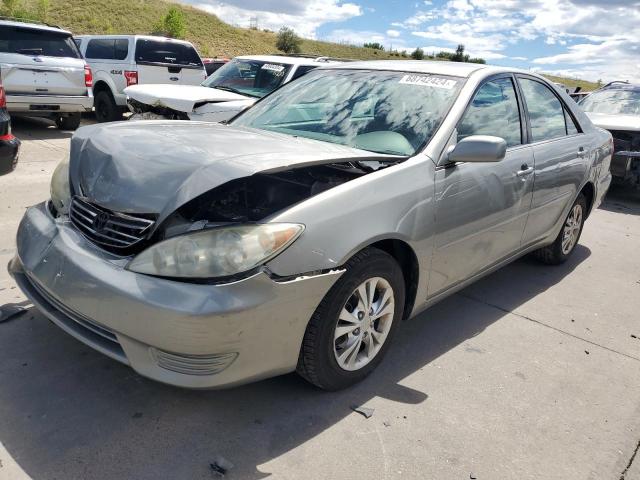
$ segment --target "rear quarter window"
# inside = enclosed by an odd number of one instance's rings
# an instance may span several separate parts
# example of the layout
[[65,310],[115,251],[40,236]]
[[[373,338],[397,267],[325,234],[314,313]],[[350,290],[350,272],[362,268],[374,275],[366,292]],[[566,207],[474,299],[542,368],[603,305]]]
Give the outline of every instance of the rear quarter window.
[[149,39],[138,39],[136,43],[135,60],[140,63],[145,63],[167,65],[176,65],[186,67],[202,68],[203,64],[196,50],[192,45],[179,42]]
[[8,53],[38,56],[81,58],[79,51],[70,34],[58,32],[4,25],[0,27],[0,53]]
[[85,57],[89,59],[123,60],[127,57],[128,51],[128,40],[124,39],[91,39],[87,46]]

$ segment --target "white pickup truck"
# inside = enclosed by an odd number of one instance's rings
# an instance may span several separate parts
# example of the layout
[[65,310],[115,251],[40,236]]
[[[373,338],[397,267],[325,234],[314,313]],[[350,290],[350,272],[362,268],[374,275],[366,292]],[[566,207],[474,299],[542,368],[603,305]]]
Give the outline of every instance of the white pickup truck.
[[321,66],[344,61],[325,57],[305,56],[257,55],[253,56],[238,56],[218,69],[199,86],[163,85],[135,85],[124,89],[128,99],[129,108],[133,113],[130,120],[155,119],[176,119],[220,122],[231,118],[280,86],[298,78],[311,70]]
[[73,130],[79,126],[82,112],[90,111],[93,107],[92,84],[92,73],[73,41],[71,33],[58,27],[26,22],[0,19],[0,65],[1,81],[6,91],[7,108],[10,113],[20,115],[46,117],[53,119],[59,128]]
[[203,63],[195,47],[190,42],[155,36],[133,35],[83,35],[75,37],[76,43],[92,69],[94,77],[93,93],[95,97],[95,111],[97,120],[101,122],[121,120],[123,112],[128,109],[124,89],[132,85],[164,84],[179,85],[198,85],[207,77]]

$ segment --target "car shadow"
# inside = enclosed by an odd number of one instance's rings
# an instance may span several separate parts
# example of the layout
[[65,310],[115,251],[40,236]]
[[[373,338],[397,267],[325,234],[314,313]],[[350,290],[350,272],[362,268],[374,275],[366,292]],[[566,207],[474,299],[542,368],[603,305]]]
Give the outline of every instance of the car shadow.
[[635,215],[640,215],[640,190],[626,185],[612,184],[600,208],[604,210],[619,213]]
[[[345,391],[329,393],[315,389],[294,374],[287,375],[229,390],[213,391],[189,391],[162,385],[141,377],[128,368],[107,358],[69,337],[33,309],[19,319],[0,325],[0,442],[22,470],[35,480],[54,478],[211,478],[210,463],[219,455],[235,464],[232,478],[259,479],[269,476],[262,465],[307,442],[353,413],[350,406],[366,404],[379,396],[403,404],[418,404],[429,401],[429,392],[403,387],[403,379],[422,369],[447,352],[468,342],[520,305],[558,283],[591,254],[588,248],[580,245],[568,263],[555,267],[542,265],[528,257],[514,263],[476,283],[474,290],[463,290],[403,324],[385,361],[367,380]],[[498,309],[485,305],[482,293],[484,289],[508,291]],[[472,343],[465,346],[470,364],[474,361]],[[373,421],[383,421],[385,412],[377,409]]]
[[[15,136],[23,141],[34,140],[49,140],[70,139],[74,132],[70,130],[62,130],[58,129],[53,120],[46,118],[21,116],[13,114],[11,116],[12,130]],[[91,113],[83,115],[81,126],[95,123],[95,116]]]

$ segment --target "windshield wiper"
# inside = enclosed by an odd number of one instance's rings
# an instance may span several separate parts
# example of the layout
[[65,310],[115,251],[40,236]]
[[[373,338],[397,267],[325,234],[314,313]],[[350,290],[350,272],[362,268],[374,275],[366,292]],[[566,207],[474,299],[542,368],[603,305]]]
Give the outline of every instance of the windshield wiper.
[[241,95],[246,96],[257,98],[260,98],[256,95],[250,94],[239,90],[232,87],[230,87],[222,85],[217,85],[219,86],[214,86],[211,88],[219,89],[225,91],[227,91]]

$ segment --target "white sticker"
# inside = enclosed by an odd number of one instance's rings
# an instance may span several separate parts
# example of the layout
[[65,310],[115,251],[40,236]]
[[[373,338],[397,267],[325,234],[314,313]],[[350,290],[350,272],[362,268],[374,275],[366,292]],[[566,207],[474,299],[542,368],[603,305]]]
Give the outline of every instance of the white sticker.
[[261,68],[265,70],[268,70],[280,73],[281,72],[284,70],[284,66],[275,64],[263,64]]
[[454,80],[448,79],[440,77],[420,75],[414,74],[406,75],[399,81],[400,84],[415,85],[432,87],[448,89],[451,89],[458,83]]

